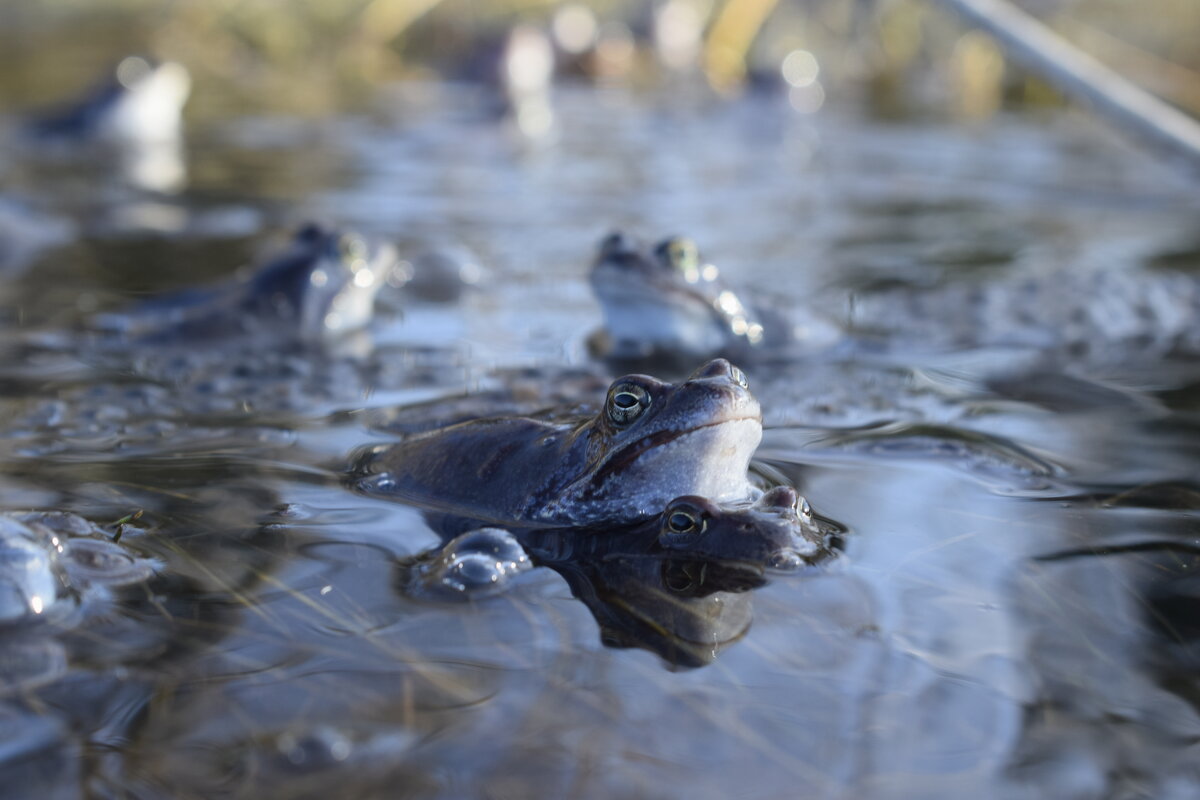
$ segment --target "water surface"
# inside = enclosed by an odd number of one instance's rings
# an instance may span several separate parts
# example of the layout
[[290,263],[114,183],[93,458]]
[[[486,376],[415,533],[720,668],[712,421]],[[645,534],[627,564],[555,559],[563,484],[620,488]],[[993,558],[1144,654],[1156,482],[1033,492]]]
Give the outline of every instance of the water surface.
[[[497,597],[457,604],[410,598],[399,591],[397,561],[438,543],[416,510],[350,494],[340,480],[347,453],[380,438],[366,412],[504,384],[496,369],[534,366],[533,380],[560,381],[562,366],[592,366],[583,342],[601,319],[584,279],[594,243],[609,230],[691,235],[734,282],[770,294],[800,317],[812,306],[851,321],[861,293],[897,286],[921,290],[1105,266],[1152,279],[1155,270],[1195,271],[1195,188],[1074,116],[1046,125],[1014,118],[978,130],[933,123],[878,127],[837,108],[805,117],[770,99],[691,105],[613,91],[562,91],[555,139],[535,143],[472,111],[470,92],[420,84],[382,92],[372,105],[320,121],[219,115],[195,127],[185,147],[188,187],[178,196],[132,191],[102,166],[10,165],[5,190],[73,225],[79,236],[7,279],[0,293],[9,356],[0,372],[0,508],[70,510],[103,524],[143,510],[121,541],[162,564],[158,578],[103,600],[80,621],[0,634],[62,645],[66,670],[32,679],[0,659],[0,795],[55,797],[532,797],[1191,797],[1200,792],[1197,591],[1195,365],[1156,358],[1050,365],[1039,384],[1024,377],[1029,355],[990,348],[891,352],[886,367],[846,353],[743,365],[768,417],[758,471],[796,484],[820,513],[847,526],[844,555],[828,568],[778,577],[755,591],[705,594],[647,573],[534,569]],[[480,283],[449,304],[392,294],[367,346],[309,354],[92,352],[55,346],[79,318],[151,292],[225,276],[310,215],[400,241],[409,253],[447,244],[469,248],[485,269]],[[576,599],[580,585],[610,602]],[[16,343],[37,330],[38,348]]]

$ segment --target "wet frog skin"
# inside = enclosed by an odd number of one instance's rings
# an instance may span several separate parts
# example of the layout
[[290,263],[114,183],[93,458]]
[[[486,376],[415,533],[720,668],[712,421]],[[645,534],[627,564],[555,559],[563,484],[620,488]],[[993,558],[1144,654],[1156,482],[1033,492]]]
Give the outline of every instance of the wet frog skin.
[[603,408],[595,415],[550,420],[513,417],[474,420],[412,437],[396,444],[377,446],[357,454],[349,475],[352,487],[366,494],[412,503],[425,509],[500,525],[570,526],[601,522],[630,522],[658,514],[670,500],[683,495],[702,495],[720,503],[749,499],[757,493],[747,479],[748,464],[762,436],[761,410],[741,371],[723,359],[715,359],[676,385],[636,374],[617,379],[609,389]]
[[635,558],[694,564],[724,570],[726,575],[743,574],[747,589],[767,570],[791,570],[825,561],[834,554],[842,529],[836,525],[816,518],[809,504],[787,485],[770,489],[751,504],[721,505],[699,496],[683,496],[671,501],[660,515],[628,525],[606,525],[563,529],[510,531],[492,527],[478,528],[451,538],[445,544],[402,564],[402,592],[423,598],[460,599],[488,596],[503,590],[513,578],[532,567],[531,558],[548,567],[566,561],[608,561]]
[[594,526],[566,530],[522,532],[521,539],[528,552],[538,560],[549,564],[572,559],[610,559],[618,556],[712,563],[760,574],[766,569],[787,570],[818,563],[834,555],[843,528],[815,516],[807,501],[790,486],[778,486],[767,491],[751,503],[721,504],[700,496],[681,496],[671,501],[659,515],[628,526]]
[[150,344],[252,335],[312,342],[328,341],[366,327],[372,319],[376,295],[390,280],[397,264],[396,252],[389,244],[372,245],[364,237],[309,223],[296,232],[286,249],[247,276],[214,286],[169,293],[137,305],[126,313],[105,315],[95,321],[98,328]]
[[788,322],[780,311],[751,302],[723,281],[716,266],[705,261],[694,241],[681,237],[669,237],[648,248],[620,232],[611,234],[600,243],[588,277],[594,294],[602,307],[605,328],[602,337],[593,337],[592,350],[598,355],[616,359],[636,359],[666,356],[696,358],[721,354],[742,360],[805,340],[815,341],[829,333],[827,324],[816,321],[803,330]]
[[75,142],[100,141],[125,144],[155,143],[179,137],[182,125],[181,111],[190,93],[191,80],[186,68],[176,62],[158,62],[131,55],[120,62],[111,75],[74,103],[32,120],[28,126],[28,135],[38,141]]
[[509,531],[492,527],[475,529],[449,539],[443,546],[397,562],[396,589],[421,602],[474,602],[511,590],[534,565],[558,572],[597,620],[603,641],[610,646],[637,647],[655,652],[674,665],[694,667],[710,662],[721,645],[743,636],[750,623],[748,591],[766,584],[769,574],[798,573],[834,558],[846,529],[830,520],[815,517],[808,503],[789,486],[779,486],[764,493],[756,502],[722,505],[698,496],[676,497],[659,515],[633,524]]

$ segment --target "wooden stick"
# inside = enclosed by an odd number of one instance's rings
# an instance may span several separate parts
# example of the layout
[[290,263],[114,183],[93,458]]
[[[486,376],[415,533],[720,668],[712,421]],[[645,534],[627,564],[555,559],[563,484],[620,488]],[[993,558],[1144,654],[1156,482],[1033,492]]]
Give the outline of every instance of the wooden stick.
[[1156,150],[1186,161],[1193,169],[1200,171],[1200,123],[1148,93],[1075,47],[1037,20],[1005,0],[940,0],[965,17],[969,22],[997,39],[1011,58],[1042,77],[1069,98],[1093,108],[1097,114],[1125,128],[1145,141]]

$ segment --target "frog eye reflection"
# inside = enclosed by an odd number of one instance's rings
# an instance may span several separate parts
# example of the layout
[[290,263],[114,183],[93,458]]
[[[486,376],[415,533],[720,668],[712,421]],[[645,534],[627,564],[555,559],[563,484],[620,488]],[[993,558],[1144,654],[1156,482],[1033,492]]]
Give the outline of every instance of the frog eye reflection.
[[606,404],[606,411],[609,418],[615,425],[626,425],[637,419],[651,404],[651,396],[645,388],[635,383],[622,383],[616,385],[610,390]]
[[696,244],[688,238],[674,237],[665,240],[656,247],[656,254],[663,262],[680,272],[696,272],[699,267],[699,253]]

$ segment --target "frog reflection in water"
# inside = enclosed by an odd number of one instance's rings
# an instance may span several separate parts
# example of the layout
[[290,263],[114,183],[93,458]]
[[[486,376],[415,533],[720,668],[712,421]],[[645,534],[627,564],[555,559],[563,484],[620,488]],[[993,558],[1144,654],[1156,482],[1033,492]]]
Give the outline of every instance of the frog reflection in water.
[[362,329],[371,321],[377,294],[396,272],[398,259],[392,246],[384,244],[373,246],[361,236],[307,223],[296,232],[286,250],[248,276],[209,287],[172,292],[142,303],[122,314],[104,315],[95,321],[100,328],[151,343],[255,335],[309,342],[328,340]]
[[676,498],[658,516],[634,524],[546,530],[479,529],[453,538],[442,547],[399,564],[398,583],[401,592],[421,600],[472,601],[506,590],[515,578],[537,565],[551,568],[566,579],[576,597],[583,601],[601,625],[602,639],[611,646],[634,646],[654,651],[676,665],[698,666],[713,659],[716,645],[728,643],[744,634],[750,623],[748,598],[737,594],[764,585],[767,572],[791,571],[828,560],[840,542],[841,527],[818,518],[790,486],[769,490],[751,505],[721,506],[695,495]]
[[666,238],[649,250],[622,233],[612,233],[601,242],[588,279],[602,307],[606,329],[589,342],[595,355],[621,360],[664,356],[694,358],[721,354],[740,359],[795,343],[828,344],[836,338],[833,326],[810,315],[805,327],[796,327],[778,310],[753,305],[722,281],[717,266],[704,262],[694,241],[679,237]]
[[366,494],[390,498],[456,517],[509,526],[551,526],[630,523],[658,513],[670,499],[683,495],[700,495],[720,503],[751,500],[757,491],[746,478],[749,462],[762,437],[761,411],[742,372],[722,358],[710,362],[676,385],[642,375],[625,376],[612,383],[602,410],[594,416],[550,420],[516,417],[473,420],[415,436],[396,444],[376,446],[358,454],[351,471],[351,485]]

